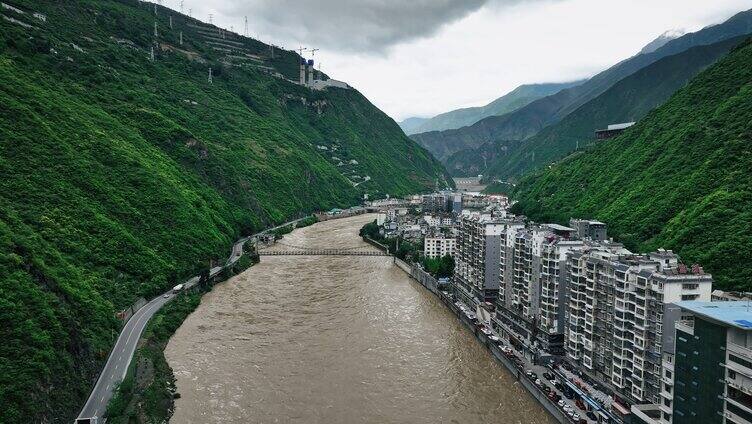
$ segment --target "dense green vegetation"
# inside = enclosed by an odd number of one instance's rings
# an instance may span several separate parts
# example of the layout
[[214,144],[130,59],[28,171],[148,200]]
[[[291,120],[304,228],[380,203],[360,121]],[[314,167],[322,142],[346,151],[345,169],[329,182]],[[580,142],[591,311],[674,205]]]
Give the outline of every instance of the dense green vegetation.
[[433,259],[423,256],[420,262],[424,269],[436,278],[448,278],[453,276],[455,261],[451,255],[446,255],[442,257]]
[[716,64],[699,75],[664,104],[650,113],[631,130],[616,138],[598,144],[589,150],[524,179],[516,188],[514,195],[519,202],[514,208],[535,220],[565,222],[571,217],[592,217],[608,223],[610,233],[631,248],[643,251],[662,247],[674,249],[688,262],[698,262],[713,274],[718,288],[751,290],[752,271],[748,264],[752,254],[752,149],[752,43],[746,42]]
[[499,194],[508,195],[512,191],[514,186],[507,182],[498,181],[494,181],[489,184],[486,187],[482,192],[482,193],[491,195],[495,194]]
[[[406,129],[402,122],[400,124],[407,134],[413,134],[434,131],[440,131],[459,128],[471,125],[487,117],[507,114],[523,107],[540,98],[554,94],[564,89],[581,84],[584,81],[521,85],[508,93],[483,106],[464,108],[443,113],[421,122],[417,125]],[[440,154],[429,149],[435,156],[441,159],[455,151],[449,150]],[[408,126],[412,121],[406,119]]]
[[[695,33],[687,34],[671,41],[654,51],[629,58],[594,76],[584,83],[537,100],[510,113],[486,118],[470,126],[452,130],[416,134],[412,137],[431,152],[456,152],[453,156],[445,155],[437,156],[445,163],[452,174],[458,176],[472,175],[480,173],[497,176],[510,175],[505,161],[532,137],[544,129],[560,121],[603,93],[623,79],[664,58],[678,54],[694,47],[713,44],[752,33],[752,10],[739,13],[721,24],[707,27]],[[544,165],[558,157],[534,154],[534,148],[514,156],[514,176],[527,170],[527,164]],[[658,92],[646,96],[644,106],[635,108],[635,115],[644,114],[645,106],[654,106],[666,98],[664,92],[670,85],[660,86],[660,81],[652,81]],[[595,119],[587,123],[591,133],[607,115],[596,115]],[[703,66],[688,65],[696,72]],[[639,99],[630,99],[632,105],[639,105]],[[641,94],[645,95],[646,91],[642,89]],[[676,82],[683,78],[675,78]]]
[[314,224],[318,222],[318,220],[315,215],[311,215],[301,220],[296,223],[296,228],[301,228],[309,226]]
[[[210,260],[227,258],[233,241],[272,224],[320,210],[357,204],[364,193],[397,195],[426,190],[446,177],[440,165],[401,132],[397,125],[354,90],[311,91],[283,79],[295,76],[299,57],[291,52],[267,53],[270,47],[253,40],[229,35],[255,58],[239,62],[210,47],[203,34],[217,34],[217,29],[172,12],[174,29],[170,30],[168,9],[157,8],[158,37],[153,37],[154,6],[134,0],[82,0],[61,2],[7,1],[25,12],[2,11],[24,25],[0,18],[0,242],[0,387],[0,422],[70,422],[85,400],[120,328],[115,315],[139,297],[147,298],[207,268]],[[371,180],[354,188],[355,175],[370,175]],[[32,16],[32,11],[46,14],[46,22]],[[157,42],[154,61],[149,60],[150,48]],[[179,31],[183,31],[184,45],[178,44]],[[213,85],[206,79],[212,67]]]

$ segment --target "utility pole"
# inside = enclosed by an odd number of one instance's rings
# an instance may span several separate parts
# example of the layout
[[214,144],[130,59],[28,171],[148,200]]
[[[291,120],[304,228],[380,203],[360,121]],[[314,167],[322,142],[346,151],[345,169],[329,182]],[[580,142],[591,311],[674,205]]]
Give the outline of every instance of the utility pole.
[[182,47],[183,43],[183,35],[182,31],[180,31],[179,36],[179,43]]
[[213,24],[213,14],[209,14],[209,23],[212,24]]
[[157,23],[155,20],[154,25],[154,37],[158,37],[157,27]]
[[248,19],[246,15],[244,18],[244,36],[247,37],[248,37]]
[[152,61],[156,60],[155,59],[154,47],[152,46],[150,50],[150,60]]
[[173,22],[171,14],[169,17],[169,24],[171,31],[173,28]]
[[212,68],[209,68],[208,75],[208,82],[211,84],[213,84],[213,73]]

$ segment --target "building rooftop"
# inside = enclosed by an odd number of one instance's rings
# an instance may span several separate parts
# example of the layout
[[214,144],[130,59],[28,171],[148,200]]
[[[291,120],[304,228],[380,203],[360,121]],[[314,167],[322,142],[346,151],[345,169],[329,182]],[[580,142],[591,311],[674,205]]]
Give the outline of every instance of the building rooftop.
[[614,124],[608,125],[607,131],[608,130],[616,130],[625,129],[635,125],[635,122],[627,122],[625,123]]
[[544,226],[550,228],[551,230],[558,231],[569,232],[573,232],[576,230],[575,229],[561,225],[553,223],[548,223],[550,224],[544,224]]
[[682,301],[675,304],[682,308],[694,314],[715,322],[745,330],[752,331],[752,303],[745,301],[722,301],[718,302],[696,301]]

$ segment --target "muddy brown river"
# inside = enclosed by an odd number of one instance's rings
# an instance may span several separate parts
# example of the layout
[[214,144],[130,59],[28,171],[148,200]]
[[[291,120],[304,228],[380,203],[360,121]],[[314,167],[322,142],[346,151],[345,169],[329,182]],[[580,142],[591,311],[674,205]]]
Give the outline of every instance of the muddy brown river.
[[[554,423],[546,413],[437,298],[409,278],[386,257],[330,256],[265,256],[258,265],[220,285],[204,297],[198,309],[188,317],[169,343],[165,354],[176,375],[179,397],[171,423]],[[356,235],[361,226],[375,217],[361,216],[316,224],[287,234],[282,241],[285,245],[328,248],[345,248],[368,246]],[[274,249],[290,249],[283,244]]]

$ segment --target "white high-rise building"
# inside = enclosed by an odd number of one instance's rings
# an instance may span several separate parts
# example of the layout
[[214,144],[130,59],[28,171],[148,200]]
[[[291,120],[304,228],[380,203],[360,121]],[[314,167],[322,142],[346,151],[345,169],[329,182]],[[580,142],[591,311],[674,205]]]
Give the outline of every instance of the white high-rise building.
[[691,300],[710,301],[712,288],[712,277],[697,266],[687,269],[673,252],[662,250],[645,255],[629,254],[618,246],[605,244],[587,251],[571,253],[568,260],[569,278],[569,299],[567,315],[566,352],[569,359],[577,363],[592,376],[608,383],[627,399],[634,403],[658,402],[660,393],[661,366],[664,347],[673,344],[673,326],[677,316],[667,313],[670,303]]
[[434,259],[443,257],[447,255],[455,256],[456,244],[456,240],[454,237],[440,235],[436,236],[427,236],[424,240],[424,256],[428,258]]

